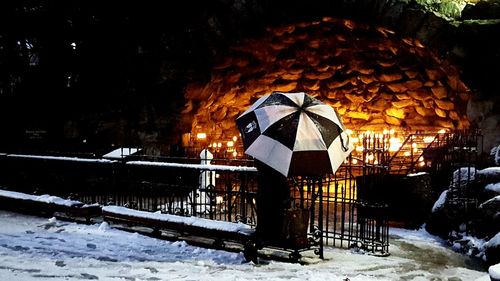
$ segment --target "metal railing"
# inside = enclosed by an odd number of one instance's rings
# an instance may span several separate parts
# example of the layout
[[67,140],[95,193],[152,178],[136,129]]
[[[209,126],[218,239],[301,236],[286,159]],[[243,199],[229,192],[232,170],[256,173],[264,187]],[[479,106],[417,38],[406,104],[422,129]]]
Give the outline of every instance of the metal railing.
[[[144,161],[149,159],[139,155],[118,161],[101,161],[94,159],[88,162],[65,158],[11,157],[7,155],[0,155],[0,185],[10,189],[33,194],[50,194],[78,200],[89,204],[118,205],[140,210],[187,216],[194,216],[217,220],[246,223],[252,226],[257,226],[257,170],[250,166],[224,166],[219,163],[244,163],[225,160],[212,159],[212,165],[200,165],[200,159],[183,159],[184,163],[180,163],[179,159],[174,163],[159,161]],[[363,228],[360,223],[367,224],[357,216],[358,201],[355,176],[361,174],[364,166],[352,164],[352,157],[334,174],[319,178],[297,177],[290,179],[292,206],[308,209],[311,215],[308,228],[308,237],[321,248],[325,245],[347,248],[360,243],[368,247],[373,239],[380,237],[380,233],[367,234],[368,227]],[[388,241],[385,237],[383,243],[388,245]],[[370,249],[379,251],[376,247]]]
[[[235,222],[241,222],[254,226],[258,225],[256,200],[257,192],[257,172],[250,159],[210,159],[210,163],[198,158],[167,158],[144,155],[132,155],[113,161],[86,157],[83,161],[66,157],[31,157],[19,155],[0,154],[0,186],[13,190],[34,194],[46,193],[79,200],[85,203],[106,205],[115,204],[141,210]],[[295,177],[290,179],[292,207],[308,209],[310,213],[308,235],[322,250],[323,245],[342,247],[360,247],[364,250],[378,254],[387,254],[389,245],[387,216],[383,198],[378,198],[376,190],[380,185],[380,178],[388,172],[393,162],[387,145],[389,141],[374,137],[363,138],[363,152],[360,158],[349,157],[336,173],[319,178]],[[459,166],[464,167],[477,160],[480,151],[481,135],[469,132],[456,132],[437,136],[425,148],[422,153],[411,158],[412,163],[421,156],[433,162],[426,169],[447,172]],[[460,204],[469,197],[460,184],[452,192]],[[406,142],[411,143],[413,139],[408,138]]]

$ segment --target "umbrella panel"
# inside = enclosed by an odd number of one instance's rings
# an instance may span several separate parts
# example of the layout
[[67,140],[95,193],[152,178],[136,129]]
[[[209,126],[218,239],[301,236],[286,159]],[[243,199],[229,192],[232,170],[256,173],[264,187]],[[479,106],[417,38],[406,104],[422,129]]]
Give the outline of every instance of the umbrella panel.
[[332,173],[332,167],[330,163],[330,159],[327,151],[299,151],[293,153],[288,172],[288,175],[312,175],[325,174]]

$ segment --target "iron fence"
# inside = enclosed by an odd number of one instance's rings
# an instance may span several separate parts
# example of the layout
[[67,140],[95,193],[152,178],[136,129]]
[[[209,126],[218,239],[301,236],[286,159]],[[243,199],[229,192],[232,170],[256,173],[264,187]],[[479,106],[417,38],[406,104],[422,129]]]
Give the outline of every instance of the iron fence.
[[[34,194],[50,194],[78,200],[89,204],[118,205],[140,210],[187,216],[194,216],[217,220],[246,223],[252,226],[257,226],[257,170],[246,160],[242,162],[214,159],[210,165],[200,165],[200,159],[182,159],[176,159],[177,163],[165,162],[166,159],[153,159],[142,156],[130,157],[117,161],[103,161],[99,159],[90,159],[83,161],[67,158],[17,157],[10,155],[0,155],[0,184],[11,189]],[[377,251],[388,252],[387,232],[376,228],[372,229],[366,219],[358,215],[359,202],[357,198],[356,176],[363,173],[363,165],[355,165],[350,157],[335,174],[322,177],[298,177],[290,178],[291,188],[292,207],[309,210],[308,237],[318,245],[322,254],[323,245],[345,248],[360,245],[372,252]]]

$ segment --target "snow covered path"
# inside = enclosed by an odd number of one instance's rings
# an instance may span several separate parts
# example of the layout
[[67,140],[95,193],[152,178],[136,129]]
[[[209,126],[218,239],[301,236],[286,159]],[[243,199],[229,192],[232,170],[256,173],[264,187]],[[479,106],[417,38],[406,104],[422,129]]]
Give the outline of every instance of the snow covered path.
[[325,261],[307,265],[274,262],[264,265],[245,263],[242,254],[200,248],[187,245],[183,242],[168,242],[109,228],[105,223],[100,225],[86,225],[21,215],[0,210],[0,280],[202,280],[206,281],[247,280],[321,280],[344,280],[347,276],[351,281],[360,280],[477,280],[490,280],[486,272],[467,268],[466,258],[442,246],[440,241],[422,231],[410,231],[392,228],[391,256],[382,258],[352,253],[347,250],[329,248],[325,250]]

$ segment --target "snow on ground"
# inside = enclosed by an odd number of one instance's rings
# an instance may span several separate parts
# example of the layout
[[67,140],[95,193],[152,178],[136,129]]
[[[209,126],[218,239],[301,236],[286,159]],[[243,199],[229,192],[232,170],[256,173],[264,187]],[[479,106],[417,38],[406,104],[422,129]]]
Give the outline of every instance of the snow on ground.
[[325,261],[313,260],[314,262],[307,265],[294,264],[271,261],[267,264],[245,263],[242,254],[201,248],[188,245],[183,242],[169,242],[110,228],[106,223],[90,225],[85,225],[0,211],[0,280],[202,280],[206,281],[247,280],[321,280],[378,280],[489,280],[486,268],[475,268],[465,256],[456,253],[443,246],[443,241],[428,234],[422,230],[414,231],[399,229],[391,229],[391,254],[388,258],[357,254],[345,249],[325,248]]

